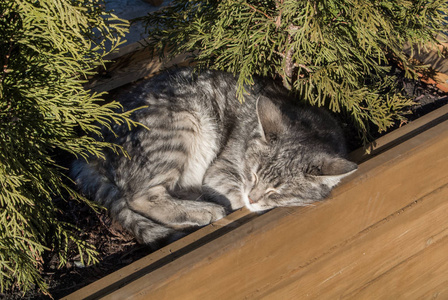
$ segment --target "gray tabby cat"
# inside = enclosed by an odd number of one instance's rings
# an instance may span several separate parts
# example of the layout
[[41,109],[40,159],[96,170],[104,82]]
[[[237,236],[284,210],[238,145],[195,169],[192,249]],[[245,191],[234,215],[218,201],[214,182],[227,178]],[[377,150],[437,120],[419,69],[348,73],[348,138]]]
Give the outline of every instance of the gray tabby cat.
[[141,126],[128,131],[127,126],[118,126],[114,128],[117,138],[105,131],[108,140],[122,145],[130,155],[132,159],[106,152],[106,161],[92,157],[89,164],[82,160],[75,161],[71,172],[82,192],[108,208],[112,217],[121,223],[124,228],[132,232],[140,242],[150,244],[186,229],[205,225],[224,217],[227,213],[245,206],[252,211],[262,211],[281,206],[304,206],[326,197],[340,179],[356,170],[357,164],[345,160],[346,151],[341,132],[336,122],[324,111],[308,107],[298,106],[289,97],[287,91],[271,82],[260,79],[256,80],[254,86],[247,88],[250,93],[241,105],[236,98],[237,81],[231,74],[215,71],[206,71],[194,76],[189,68],[164,73],[136,85],[129,91],[121,95],[120,101],[126,109],[148,106],[135,112],[133,118],[150,129]]

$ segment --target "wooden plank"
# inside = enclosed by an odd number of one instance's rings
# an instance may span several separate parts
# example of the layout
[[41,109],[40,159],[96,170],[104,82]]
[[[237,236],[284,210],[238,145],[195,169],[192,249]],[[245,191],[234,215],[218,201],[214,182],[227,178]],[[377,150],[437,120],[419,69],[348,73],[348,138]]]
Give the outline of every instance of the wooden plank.
[[143,49],[147,43],[148,43],[146,39],[143,39],[143,40],[120,47],[115,51],[109,54],[105,57],[105,59],[110,61],[114,61],[124,56]]
[[355,294],[349,297],[353,299],[391,299],[395,300],[404,299],[448,299],[448,262],[447,258],[448,242],[448,238],[446,237],[442,240],[433,244],[425,250],[410,258],[375,280]]
[[305,208],[295,208],[275,209],[190,252],[104,297],[106,299],[123,299],[131,296],[135,299],[202,299],[211,298],[228,299],[254,297],[270,291],[300,270],[320,261],[352,241],[357,235],[394,214],[448,182],[448,159],[446,152],[448,145],[448,122],[444,122],[433,128],[362,164],[359,170],[348,183],[335,190],[333,199]]
[[418,73],[418,75],[421,81],[427,84],[436,86],[439,90],[447,94],[448,90],[448,75],[444,73],[438,72],[434,72],[433,70],[429,70],[431,71],[427,73]]
[[[417,200],[358,234],[344,245],[318,261],[294,272],[280,284],[265,292],[261,295],[256,295],[257,299],[272,299],[276,297],[282,299],[317,299],[321,297],[328,299],[344,298],[353,299],[367,299],[359,295],[367,295],[381,286],[381,295],[385,296],[392,292],[396,295],[405,295],[410,287],[405,279],[411,276],[421,278],[416,288],[420,293],[431,290],[433,284],[448,281],[448,272],[439,276],[432,282],[425,282],[429,279],[422,278],[418,274],[397,273],[396,269],[401,267],[416,256],[426,251],[431,252],[432,245],[448,237],[448,185],[448,184]],[[421,263],[426,264],[433,264],[446,260],[446,250],[443,257],[429,256]],[[396,278],[395,283],[401,282],[401,284],[392,285],[389,291],[379,283],[390,279],[390,273],[394,274]],[[383,297],[373,297],[377,299],[387,299]],[[443,267],[448,269],[448,263]],[[399,299],[393,297],[389,299]]]

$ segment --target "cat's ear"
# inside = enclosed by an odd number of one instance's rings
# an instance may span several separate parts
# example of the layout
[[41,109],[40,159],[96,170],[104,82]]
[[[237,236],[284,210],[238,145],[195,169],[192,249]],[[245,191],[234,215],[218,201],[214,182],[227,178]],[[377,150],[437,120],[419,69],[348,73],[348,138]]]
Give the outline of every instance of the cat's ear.
[[278,107],[270,100],[266,97],[262,96],[257,99],[256,108],[259,123],[265,139],[268,141],[273,138],[285,132],[286,128],[284,122],[282,113]]
[[341,179],[355,172],[358,167],[356,163],[347,160],[343,158],[337,157],[327,157],[320,162],[318,172],[314,174],[321,177],[324,182],[329,186],[332,187],[339,183]]

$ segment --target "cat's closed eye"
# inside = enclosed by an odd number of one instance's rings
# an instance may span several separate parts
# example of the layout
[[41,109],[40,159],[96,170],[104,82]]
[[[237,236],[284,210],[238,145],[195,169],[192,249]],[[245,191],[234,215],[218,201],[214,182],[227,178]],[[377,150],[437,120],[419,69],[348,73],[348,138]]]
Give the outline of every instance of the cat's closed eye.
[[274,194],[278,194],[278,190],[273,188],[268,188],[265,193],[265,196],[269,196]]
[[259,180],[258,177],[258,175],[254,172],[252,172],[252,181],[254,185],[257,185]]

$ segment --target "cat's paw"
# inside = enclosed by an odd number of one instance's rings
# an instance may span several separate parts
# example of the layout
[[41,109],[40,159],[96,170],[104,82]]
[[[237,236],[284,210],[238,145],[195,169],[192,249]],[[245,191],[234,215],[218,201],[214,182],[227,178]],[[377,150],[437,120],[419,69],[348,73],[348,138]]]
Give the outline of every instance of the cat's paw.
[[196,220],[195,220],[198,226],[205,226],[226,216],[226,212],[225,208],[219,205],[211,203],[203,203],[203,205],[200,210],[196,216]]
[[218,220],[221,219],[227,215],[226,212],[225,208],[219,205],[215,204],[211,204],[205,208],[209,211],[211,217],[210,218],[210,223]]

